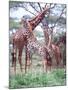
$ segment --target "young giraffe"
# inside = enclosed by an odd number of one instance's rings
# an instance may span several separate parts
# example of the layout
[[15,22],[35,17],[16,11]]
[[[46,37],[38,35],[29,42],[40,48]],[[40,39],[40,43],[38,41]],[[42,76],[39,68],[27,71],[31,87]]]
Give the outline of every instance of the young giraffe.
[[50,70],[51,70],[52,60],[50,55],[48,51],[46,46],[41,46],[41,45],[33,35],[32,33],[31,36],[27,37],[28,46],[27,44],[27,46],[29,53],[31,49],[32,50],[37,51],[38,54],[41,55],[42,61],[43,59],[43,62],[44,72],[46,68],[46,73],[47,71],[48,66],[50,66]]
[[[36,16],[36,17],[31,20],[28,21],[21,20],[21,24],[23,21],[26,22],[24,24],[24,28],[22,28],[16,32],[13,36],[13,56],[14,60],[12,60],[12,61],[14,65],[14,70],[16,73],[16,58],[17,48],[18,50],[18,59],[20,64],[20,68],[22,72],[22,64],[21,60],[23,47],[26,46],[26,48],[27,48],[27,36],[30,36],[30,32],[31,34],[32,32],[35,28],[43,19],[45,15],[49,9],[47,6],[47,8],[43,8],[45,9]],[[27,56],[26,59],[26,64],[27,62],[28,61],[30,60],[28,60],[27,59],[29,56],[30,55],[27,55],[28,52],[29,54],[28,50],[26,49],[26,56]],[[26,67],[26,66],[25,65],[25,67]]]
[[[47,30],[44,30],[44,34],[46,41],[47,39],[46,44],[47,46],[49,51],[53,51],[54,52],[55,60],[56,58],[57,68],[62,58],[61,53],[59,46],[58,46],[53,43],[52,42],[52,38],[53,34],[52,36],[53,32],[52,28],[50,28],[47,26],[46,27]],[[48,28],[50,33],[51,32],[49,36],[48,30]]]

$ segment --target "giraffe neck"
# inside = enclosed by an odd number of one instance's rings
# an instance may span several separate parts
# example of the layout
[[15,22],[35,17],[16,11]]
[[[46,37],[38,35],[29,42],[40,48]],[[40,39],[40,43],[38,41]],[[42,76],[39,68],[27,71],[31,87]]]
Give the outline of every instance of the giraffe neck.
[[53,34],[53,32],[52,34],[49,28],[49,31],[47,27],[46,29],[43,29],[45,41],[46,45],[49,45],[47,44],[51,45],[52,44]]
[[32,29],[33,31],[35,27],[42,21],[45,16],[46,13],[48,9],[44,9],[41,13],[39,13],[36,17],[29,21],[32,27]]
[[44,36],[45,44],[48,45],[49,37],[47,30],[48,29],[44,30],[43,29]]

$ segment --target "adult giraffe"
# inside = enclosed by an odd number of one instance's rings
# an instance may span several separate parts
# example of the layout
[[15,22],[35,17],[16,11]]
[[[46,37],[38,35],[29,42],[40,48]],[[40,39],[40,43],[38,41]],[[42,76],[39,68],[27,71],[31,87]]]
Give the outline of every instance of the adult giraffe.
[[[52,42],[53,30],[53,28],[50,28],[47,26],[46,27],[43,31],[44,31],[44,34],[46,41],[45,41],[48,49],[49,51],[53,51],[56,61],[57,66],[57,68],[60,63],[62,58],[62,57],[61,53],[60,48],[59,46]],[[49,34],[50,31],[50,36]],[[48,31],[49,28],[49,32]]]
[[[38,24],[42,21],[45,16],[45,15],[50,8],[46,7],[45,7],[43,11],[42,11],[35,17],[31,20],[28,21],[21,20],[21,23],[24,21],[24,28],[19,28],[21,29],[17,31],[13,36],[13,57],[12,55],[13,59],[12,57],[13,60],[12,61],[14,66],[14,70],[16,73],[16,58],[17,48],[18,50],[18,58],[20,66],[21,72],[22,70],[22,64],[21,60],[23,47],[26,46],[26,48],[27,48],[27,37],[29,37],[30,36],[32,32]],[[29,54],[28,49],[27,49],[26,49],[26,65],[27,63],[27,61],[29,61],[29,57],[28,52]],[[28,57],[28,60],[27,59]],[[26,67],[26,66],[25,65],[25,67]]]
[[28,38],[27,36],[27,41],[28,45],[27,43],[27,48],[29,52],[32,50],[36,51],[36,53],[40,55],[43,62],[43,66],[45,72],[46,69],[46,73],[49,65],[51,71],[52,60],[51,57],[49,53],[46,45],[41,45],[37,40],[33,34],[32,32],[31,34]]

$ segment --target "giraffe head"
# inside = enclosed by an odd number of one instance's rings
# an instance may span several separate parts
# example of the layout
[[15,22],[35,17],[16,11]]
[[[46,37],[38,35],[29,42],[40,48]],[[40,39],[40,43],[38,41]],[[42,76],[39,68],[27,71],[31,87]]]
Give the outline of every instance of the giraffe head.
[[18,23],[23,24],[27,21],[23,18],[22,17],[20,22]]

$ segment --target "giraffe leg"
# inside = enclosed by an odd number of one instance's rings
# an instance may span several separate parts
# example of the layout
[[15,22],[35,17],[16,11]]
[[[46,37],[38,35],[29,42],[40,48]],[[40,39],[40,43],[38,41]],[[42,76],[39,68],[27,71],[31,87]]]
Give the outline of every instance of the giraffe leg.
[[22,58],[21,60],[22,56],[22,49],[23,48],[19,49],[18,58],[20,66],[20,70],[22,71]]
[[14,65],[14,59],[12,57],[12,68]]
[[43,70],[45,73],[45,69],[47,73],[47,60],[44,59],[43,62]]
[[50,65],[50,72],[52,68]]
[[29,69],[30,67],[30,53],[27,48],[27,65]]
[[14,71],[16,75],[16,57],[17,49],[14,38],[13,40],[13,44],[12,42],[13,46],[13,50],[12,55],[12,66],[14,66]]
[[45,61],[46,71],[47,73],[48,64],[47,66],[47,61]]
[[49,71],[51,71],[52,65],[52,60],[48,61],[47,65],[49,66]]
[[25,59],[25,72],[26,74],[27,64],[27,47],[25,47],[25,56],[26,54]]
[[25,62],[25,72],[26,74],[27,65],[29,69],[30,67],[30,52],[28,51],[27,44],[26,46],[25,49],[26,47],[25,54],[26,52],[26,56],[25,59],[26,57]]
[[16,74],[16,57],[14,57],[14,70]]
[[12,68],[14,65],[14,52],[11,53],[12,59]]
[[14,54],[13,58],[14,68],[15,74],[16,72],[16,51],[17,51],[15,47],[14,50]]
[[59,56],[57,54],[57,68],[59,68],[59,64],[60,64],[59,60]]
[[55,55],[56,65],[58,69],[58,64],[59,64],[58,60],[58,56],[55,50],[54,54],[55,52]]

